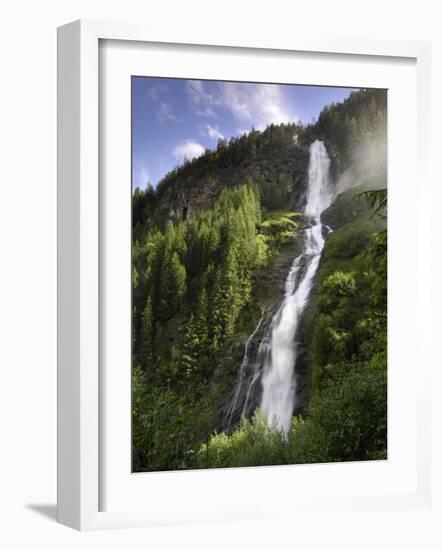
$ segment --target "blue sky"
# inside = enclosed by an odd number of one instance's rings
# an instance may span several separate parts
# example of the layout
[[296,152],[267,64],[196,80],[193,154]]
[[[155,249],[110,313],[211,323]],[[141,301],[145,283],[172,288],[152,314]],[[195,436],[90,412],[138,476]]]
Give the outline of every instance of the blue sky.
[[155,187],[167,172],[183,162],[185,158],[193,158],[202,154],[204,150],[216,148],[218,139],[236,137],[253,128],[263,130],[269,123],[298,122],[308,123],[317,118],[323,107],[330,103],[344,100],[354,90],[350,88],[229,82],[141,77],[132,77],[132,186],[144,189],[148,181]]

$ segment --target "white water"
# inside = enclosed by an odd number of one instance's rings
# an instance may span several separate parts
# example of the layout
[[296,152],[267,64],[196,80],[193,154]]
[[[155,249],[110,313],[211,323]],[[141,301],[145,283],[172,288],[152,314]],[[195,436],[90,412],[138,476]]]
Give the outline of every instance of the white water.
[[310,220],[311,225],[305,232],[303,253],[294,260],[285,283],[285,297],[278,311],[272,321],[270,341],[271,351],[267,356],[262,378],[262,391],[261,408],[266,414],[270,422],[274,423],[287,434],[289,429],[295,402],[295,368],[297,356],[296,335],[302,313],[308,301],[324,244],[323,229],[320,218],[323,211],[332,203],[333,191],[330,182],[330,161],[324,144],[317,140],[310,145],[310,153],[307,197],[305,214]]
[[[235,412],[237,406],[245,376],[246,370],[249,360],[249,351],[250,345],[257,333],[261,325],[264,318],[264,310],[263,310],[258,324],[252,334],[248,338],[246,342],[244,354],[242,362],[240,368],[239,378],[236,387],[232,402],[228,411],[226,419],[227,425],[229,425]],[[246,408],[248,403],[248,399],[251,387],[250,384],[243,408],[243,412]]]

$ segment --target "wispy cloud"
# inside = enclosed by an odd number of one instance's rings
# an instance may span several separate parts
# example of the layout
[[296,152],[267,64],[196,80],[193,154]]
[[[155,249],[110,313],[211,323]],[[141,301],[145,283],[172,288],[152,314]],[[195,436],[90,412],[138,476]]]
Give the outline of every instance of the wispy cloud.
[[154,102],[158,104],[158,110],[156,114],[157,119],[161,122],[170,121],[177,122],[178,118],[175,114],[173,109],[166,99],[164,99],[164,95],[168,94],[168,87],[164,84],[160,83],[155,86],[152,86],[149,91],[149,95]]
[[149,89],[149,96],[155,101],[159,101],[165,92],[166,94],[168,90],[168,87],[163,83],[158,83],[154,85],[152,85]]
[[195,80],[189,80],[186,85],[186,92],[189,97],[194,110],[199,116],[216,117],[214,107],[217,103],[215,96],[207,92],[203,82]]
[[135,183],[135,187],[137,187],[143,190],[146,189],[147,185],[149,181],[149,173],[147,169],[145,163],[141,162],[138,169],[136,173]]
[[159,106],[158,112],[157,113],[157,117],[160,121],[164,121],[168,120],[176,122],[178,120],[175,114],[169,104],[163,101],[162,101]]
[[221,82],[214,84],[210,84],[200,81],[189,81],[186,89],[195,113],[201,116],[209,116],[216,117],[218,109],[228,110],[241,126],[254,127],[261,130],[271,123],[275,124],[300,121],[295,112],[294,107],[282,85],[270,84],[256,84]]
[[209,138],[217,140],[219,139],[223,139],[224,135],[220,132],[217,125],[213,125],[207,124],[206,127],[206,134]]
[[197,157],[201,156],[205,152],[205,148],[199,143],[191,140],[185,140],[174,147],[173,152],[173,156],[181,162],[186,159],[190,160]]

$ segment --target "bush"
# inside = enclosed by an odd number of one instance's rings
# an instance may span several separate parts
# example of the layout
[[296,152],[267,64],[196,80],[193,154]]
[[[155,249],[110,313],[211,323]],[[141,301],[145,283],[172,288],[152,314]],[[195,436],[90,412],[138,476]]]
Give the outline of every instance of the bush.
[[275,426],[269,425],[267,418],[262,411],[256,410],[251,421],[244,417],[239,426],[230,436],[224,433],[213,435],[207,443],[201,446],[198,452],[196,467],[201,468],[212,468],[269,465],[286,464],[289,460],[287,443],[283,433]]
[[303,422],[293,421],[290,437],[290,455],[293,463],[309,463],[380,459],[387,458],[386,442],[387,438],[387,374],[385,357],[377,356],[370,363],[348,367],[350,372],[340,375],[338,380],[330,380],[322,390],[312,400],[308,416]]
[[341,260],[354,258],[366,249],[370,241],[371,236],[370,229],[370,224],[358,221],[346,225],[333,232],[328,238],[324,256],[325,260],[337,259]]

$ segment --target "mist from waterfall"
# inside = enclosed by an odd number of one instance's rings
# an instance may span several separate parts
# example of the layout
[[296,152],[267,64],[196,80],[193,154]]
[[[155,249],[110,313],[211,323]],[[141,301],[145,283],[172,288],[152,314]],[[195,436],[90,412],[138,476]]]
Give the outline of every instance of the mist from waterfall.
[[310,145],[310,155],[306,204],[304,213],[311,225],[305,230],[303,251],[293,262],[285,283],[285,294],[284,299],[270,325],[270,349],[266,356],[261,382],[262,386],[262,394],[260,406],[272,424],[276,424],[286,434],[288,433],[295,404],[296,387],[297,333],[302,314],[307,304],[324,245],[323,226],[321,222],[321,214],[330,205],[333,198],[333,190],[330,180],[330,160],[323,142],[317,140]]

